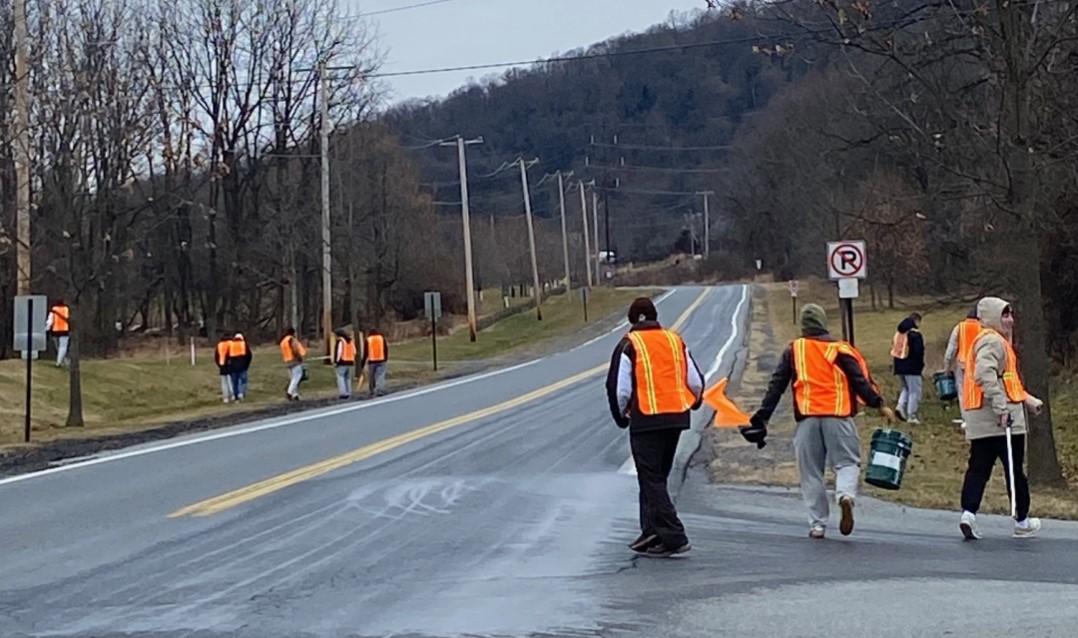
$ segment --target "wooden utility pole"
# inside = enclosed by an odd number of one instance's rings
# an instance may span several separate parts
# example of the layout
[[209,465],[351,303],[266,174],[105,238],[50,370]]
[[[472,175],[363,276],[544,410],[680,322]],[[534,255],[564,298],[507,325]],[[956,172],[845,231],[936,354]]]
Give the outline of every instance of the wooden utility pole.
[[585,192],[585,185],[582,179],[579,184],[579,191],[583,225],[583,235],[584,243],[587,285],[590,288],[593,284],[593,278],[591,264],[591,258],[589,232],[588,215]]
[[568,245],[564,189],[564,178],[563,173],[559,170],[557,174],[559,198],[563,251],[565,279],[565,287],[567,293],[571,291],[571,281],[569,251]]
[[703,198],[704,232],[704,240],[703,255],[705,260],[709,257],[710,249],[710,225],[709,202],[709,196],[714,195],[714,191],[704,191],[699,193]]
[[484,143],[482,136],[473,140],[467,140],[462,136],[458,134],[453,141],[443,142],[439,146],[456,146],[458,155],[463,233],[463,238],[465,258],[465,277],[470,341],[474,343],[477,339],[477,323],[475,297],[471,237],[468,184],[465,146]]
[[17,293],[23,295],[31,294],[31,231],[30,208],[30,169],[29,94],[28,41],[27,31],[26,0],[14,0],[15,82],[14,100],[15,104],[15,143],[14,154],[16,193]]
[[[532,269],[533,273],[534,296],[535,300],[538,320],[542,320],[541,302],[542,298],[537,262],[535,240],[527,172],[528,164],[520,157],[519,162],[529,242]],[[533,164],[539,160],[533,160]]]
[[601,283],[602,279],[601,263],[599,253],[600,251],[598,215],[598,195],[593,182],[592,197],[592,226],[595,264],[595,276],[597,284]]
[[322,260],[323,330],[326,355],[333,361],[334,339],[332,312],[332,271],[330,201],[330,172],[328,148],[329,142],[329,116],[326,65],[324,60],[319,62],[318,73],[320,112],[321,196],[322,218]]

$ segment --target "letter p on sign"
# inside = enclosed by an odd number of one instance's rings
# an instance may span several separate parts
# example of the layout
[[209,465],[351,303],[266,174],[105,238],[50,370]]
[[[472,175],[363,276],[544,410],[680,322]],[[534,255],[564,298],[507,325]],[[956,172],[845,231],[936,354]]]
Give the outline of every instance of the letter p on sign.
[[864,240],[829,242],[827,246],[828,276],[832,280],[851,278],[863,279],[867,278],[867,256]]

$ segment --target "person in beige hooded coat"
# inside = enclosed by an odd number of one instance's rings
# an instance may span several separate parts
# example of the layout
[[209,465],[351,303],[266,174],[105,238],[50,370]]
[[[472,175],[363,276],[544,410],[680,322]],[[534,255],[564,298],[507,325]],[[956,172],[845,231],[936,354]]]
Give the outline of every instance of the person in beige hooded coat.
[[[1038,415],[1044,403],[1021,388],[1008,393],[1004,378],[1008,365],[1008,358],[1014,350],[1009,345],[1013,337],[1014,316],[1009,302],[995,297],[986,297],[977,304],[977,315],[982,325],[982,332],[976,339],[965,367],[966,375],[965,388],[960,388],[962,399],[962,415],[966,423],[965,434],[970,443],[970,456],[961,496],[963,511],[960,522],[960,529],[967,541],[981,538],[976,525],[976,515],[996,461],[1001,461],[1006,477],[1007,467],[1006,425],[1010,421],[1012,428],[1012,459],[1015,479],[1016,517],[1014,534],[1016,538],[1032,537],[1041,529],[1041,520],[1028,517],[1030,506],[1029,486],[1023,469],[1026,427],[1026,409]],[[970,406],[970,391],[984,393],[979,407]],[[1011,394],[1022,394],[1021,401]]]

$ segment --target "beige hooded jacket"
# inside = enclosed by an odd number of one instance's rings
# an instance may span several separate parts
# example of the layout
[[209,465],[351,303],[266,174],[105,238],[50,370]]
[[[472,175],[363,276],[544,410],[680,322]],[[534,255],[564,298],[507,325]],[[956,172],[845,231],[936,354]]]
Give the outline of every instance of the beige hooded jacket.
[[962,414],[966,423],[965,436],[969,440],[1005,435],[1005,431],[1001,426],[1001,417],[1009,412],[1013,420],[1013,434],[1026,434],[1025,402],[1011,402],[1006,393],[1002,379],[1006,366],[1006,349],[1003,335],[1002,312],[1010,304],[1001,298],[987,297],[978,302],[977,313],[982,324],[1000,334],[989,334],[978,338],[973,353],[975,363],[974,382],[981,386],[985,395],[981,409],[971,410],[963,408]]

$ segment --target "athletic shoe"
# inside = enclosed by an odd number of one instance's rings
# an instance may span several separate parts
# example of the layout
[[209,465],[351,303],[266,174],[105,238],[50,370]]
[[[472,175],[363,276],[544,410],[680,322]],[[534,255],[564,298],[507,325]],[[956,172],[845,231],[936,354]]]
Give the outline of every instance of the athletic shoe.
[[649,548],[640,555],[651,558],[667,558],[679,554],[684,554],[691,550],[691,544],[687,542],[681,546],[675,549],[671,549],[661,542]]
[[826,533],[826,529],[823,525],[819,524],[815,524],[810,527],[809,536],[810,539],[821,540],[825,538]]
[[1013,536],[1015,538],[1033,538],[1039,533],[1042,527],[1041,519],[1031,517],[1026,519],[1024,527],[1017,523],[1015,525]]
[[854,498],[850,496],[846,495],[839,498],[839,505],[841,509],[840,532],[843,536],[849,536],[852,532],[854,528]]
[[960,521],[960,529],[966,541],[977,540],[982,538],[976,524],[976,516],[972,513],[967,511],[962,514]]
[[894,411],[899,420],[904,422],[907,421],[907,416],[901,408],[896,408]]
[[911,417],[906,421],[910,424],[917,425],[921,424],[921,422],[919,418],[915,417]]
[[656,534],[642,534],[635,540],[629,544],[629,548],[633,551],[639,553],[644,553],[652,546],[660,542]]

